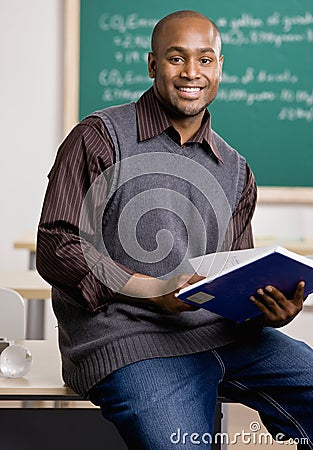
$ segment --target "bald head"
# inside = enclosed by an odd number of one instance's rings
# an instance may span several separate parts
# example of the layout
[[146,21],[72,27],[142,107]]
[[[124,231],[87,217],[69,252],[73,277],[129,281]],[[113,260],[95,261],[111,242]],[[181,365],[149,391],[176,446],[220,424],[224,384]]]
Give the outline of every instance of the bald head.
[[163,31],[166,26],[170,25],[171,21],[179,19],[198,19],[206,21],[211,24],[216,33],[217,38],[219,43],[219,52],[221,52],[221,47],[222,45],[220,32],[218,28],[213,21],[204,15],[196,11],[190,10],[180,10],[182,11],[177,11],[166,16],[159,21],[155,26],[152,35],[151,44],[152,52],[156,55],[158,51],[158,43]]
[[194,11],[178,11],[163,18],[155,27],[152,38],[152,47],[153,51],[148,53],[148,70],[150,78],[154,79],[153,88],[156,96],[167,112],[177,130],[185,130],[191,123],[195,131],[199,128],[206,108],[215,98],[217,94],[219,83],[222,77],[223,55],[221,55],[221,43],[220,34],[214,23],[204,15]]

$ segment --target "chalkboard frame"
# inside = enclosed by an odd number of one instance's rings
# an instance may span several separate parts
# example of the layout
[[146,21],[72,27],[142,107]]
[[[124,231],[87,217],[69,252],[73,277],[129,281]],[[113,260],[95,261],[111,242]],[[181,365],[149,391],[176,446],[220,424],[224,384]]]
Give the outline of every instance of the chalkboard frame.
[[[63,136],[66,136],[71,129],[79,121],[79,81],[80,77],[79,72],[80,33],[80,0],[64,0],[64,75],[63,73],[64,82]],[[313,205],[313,187],[284,187],[258,186],[258,204],[307,205]]]

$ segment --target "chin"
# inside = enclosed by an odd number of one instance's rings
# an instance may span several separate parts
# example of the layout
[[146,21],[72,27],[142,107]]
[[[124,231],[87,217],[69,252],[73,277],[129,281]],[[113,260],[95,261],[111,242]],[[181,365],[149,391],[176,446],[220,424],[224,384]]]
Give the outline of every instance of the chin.
[[197,116],[203,112],[206,109],[207,105],[206,105],[204,106],[203,106],[195,108],[181,108],[177,109],[177,111],[181,116],[186,117],[193,117]]

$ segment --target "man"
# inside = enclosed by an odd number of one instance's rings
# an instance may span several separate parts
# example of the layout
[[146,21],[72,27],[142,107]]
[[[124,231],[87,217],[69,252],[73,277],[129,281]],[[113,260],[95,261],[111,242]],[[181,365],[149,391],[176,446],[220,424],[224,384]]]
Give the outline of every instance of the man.
[[297,284],[293,298],[288,299],[273,286],[266,286],[251,297],[263,314],[249,326],[240,326],[201,309],[196,310],[176,298],[178,289],[199,280],[188,264],[188,258],[215,251],[247,248],[253,245],[251,221],[256,199],[256,189],[253,176],[244,159],[210,128],[210,116],[206,108],[215,98],[222,75],[221,34],[209,19],[195,11],[179,11],[163,18],[154,29],[148,68],[155,85],[136,103],[98,111],[76,126],[61,146],[51,173],[38,233],[37,266],[40,273],[53,287],[53,306],[58,320],[64,379],[69,386],[101,407],[103,415],[115,424],[130,449],[208,448],[218,391],[223,395],[256,409],[273,435],[278,438],[303,438],[307,448],[313,448],[312,406],[313,402],[312,375],[312,349],[273,329],[285,325],[302,309],[304,281]]

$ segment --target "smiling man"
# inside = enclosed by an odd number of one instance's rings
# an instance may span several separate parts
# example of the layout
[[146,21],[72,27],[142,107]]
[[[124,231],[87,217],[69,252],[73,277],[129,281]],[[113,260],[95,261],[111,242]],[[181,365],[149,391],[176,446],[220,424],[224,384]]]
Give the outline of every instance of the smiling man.
[[148,63],[149,74],[154,84],[137,102],[97,111],[79,123],[61,145],[51,172],[38,232],[37,247],[37,269],[52,286],[53,307],[57,318],[64,380],[72,389],[101,407],[104,416],[115,424],[130,450],[151,450],[209,448],[218,393],[257,410],[273,437],[300,439],[306,449],[313,449],[313,360],[312,349],[274,329],[288,323],[300,312],[303,303],[304,281],[297,284],[292,298],[287,298],[273,286],[265,286],[250,298],[260,308],[260,316],[248,324],[238,325],[202,309],[195,309],[179,300],[175,295],[180,288],[199,280],[188,262],[189,258],[218,251],[245,249],[253,246],[251,223],[256,201],[256,187],[253,175],[244,158],[212,130],[208,106],[215,99],[222,74],[221,36],[215,24],[203,15],[193,11],[179,11],[163,18],[154,29]]

